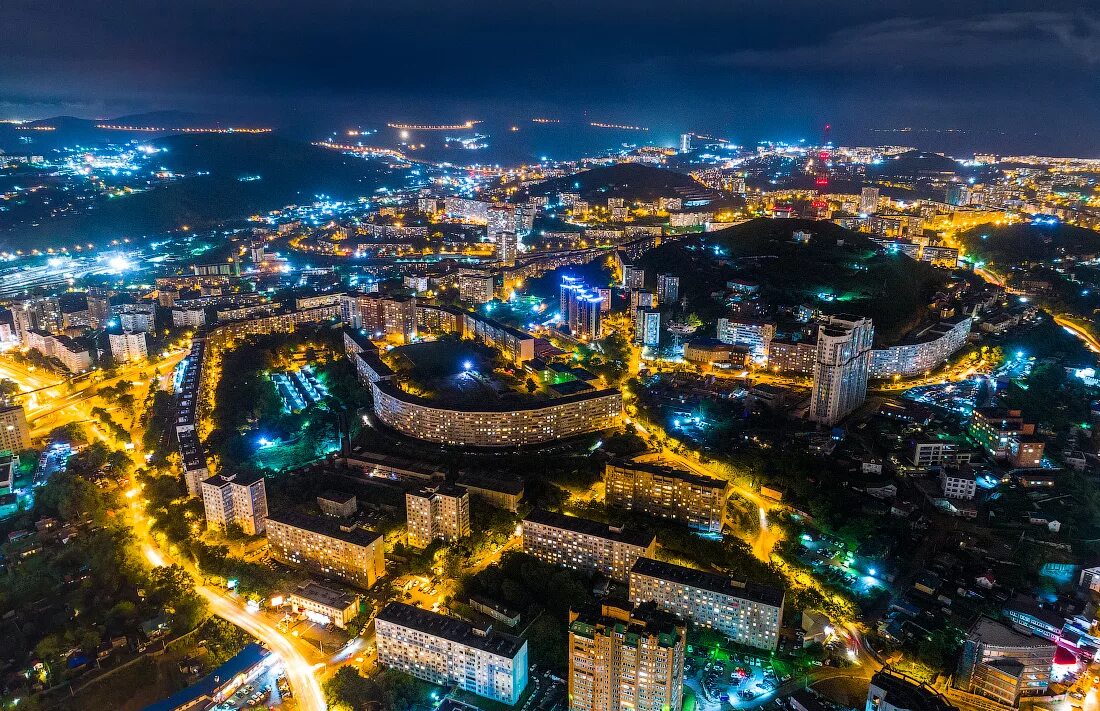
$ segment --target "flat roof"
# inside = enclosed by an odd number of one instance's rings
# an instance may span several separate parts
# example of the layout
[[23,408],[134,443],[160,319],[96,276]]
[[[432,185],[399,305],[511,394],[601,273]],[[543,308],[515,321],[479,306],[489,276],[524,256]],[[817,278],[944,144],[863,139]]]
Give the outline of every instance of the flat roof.
[[330,490],[326,490],[316,498],[343,504],[345,504],[356,499],[355,495]]
[[254,642],[247,645],[235,656],[194,684],[170,696],[166,699],[147,706],[142,711],[173,711],[184,708],[190,708],[195,702],[204,698],[213,698],[217,691],[239,674],[246,672],[261,662],[268,656],[269,652],[259,644]]
[[1002,647],[1049,647],[1053,649],[1054,643],[1044,638],[1018,632],[1009,626],[1000,622],[987,617],[981,617],[970,629],[968,637],[983,644]]
[[326,606],[337,609],[344,610],[358,602],[358,596],[349,594],[345,592],[326,587],[315,582],[308,582],[300,586],[290,594]]
[[207,479],[202,483],[208,483],[215,486],[222,487],[230,483],[232,483],[243,486],[249,486],[265,478],[263,474],[259,472],[245,472],[238,474],[217,474]]
[[662,476],[678,479],[690,483],[715,488],[728,486],[728,481],[701,475],[682,469],[678,469],[657,463],[641,462],[625,459],[613,459],[607,465],[631,470],[642,471]]
[[337,523],[328,518],[295,512],[285,512],[269,515],[268,522],[274,522],[343,541],[355,545],[364,547],[369,545],[381,538],[381,534],[359,528],[355,528],[349,531],[345,530]]
[[462,412],[503,412],[540,410],[573,403],[613,396],[621,397],[621,391],[614,389],[588,390],[582,393],[566,395],[560,397],[524,400],[517,402],[507,399],[487,402],[483,401],[476,403],[456,403],[445,400],[435,400],[410,394],[391,381],[380,381],[372,385],[390,396],[409,404],[440,410]]
[[459,477],[457,484],[469,488],[483,489],[511,495],[521,495],[524,491],[524,483],[520,480],[505,480],[475,475],[464,475]]
[[513,659],[527,643],[521,639],[492,629],[482,630],[465,621],[426,610],[399,602],[389,602],[378,614],[376,619],[405,627],[484,651],[496,655]]
[[881,671],[875,673],[871,680],[871,684],[881,689],[885,694],[885,700],[893,707],[910,711],[948,711],[956,709],[936,692],[901,677]]
[[785,593],[783,589],[751,582],[737,582],[726,576],[642,557],[638,559],[632,567],[631,572],[713,592],[780,608],[784,601]]
[[597,521],[583,518],[570,516],[541,509],[535,509],[524,519],[524,523],[530,522],[571,531],[644,548],[652,544],[656,538],[653,533],[637,529],[624,527],[613,527]]

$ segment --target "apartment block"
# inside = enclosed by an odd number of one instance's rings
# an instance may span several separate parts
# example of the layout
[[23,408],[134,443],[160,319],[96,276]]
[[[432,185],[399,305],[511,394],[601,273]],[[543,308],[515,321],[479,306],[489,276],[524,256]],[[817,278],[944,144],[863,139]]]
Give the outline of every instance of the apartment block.
[[785,594],[781,589],[750,583],[741,583],[724,576],[641,557],[631,569],[629,581],[630,602],[636,605],[650,602],[686,621],[714,629],[737,643],[762,649],[773,650],[777,648],[782,620]]
[[275,558],[286,564],[303,568],[324,576],[337,578],[361,588],[369,588],[385,574],[384,542],[380,534],[349,526],[343,526],[328,518],[288,512],[270,516],[268,520],[267,535],[269,546]]
[[667,711],[681,708],[682,704],[686,626],[648,608],[631,611],[604,604],[599,614],[570,612],[568,694],[570,711]]
[[229,525],[236,524],[248,535],[255,535],[264,532],[268,513],[264,478],[262,474],[229,474],[214,476],[202,482],[201,490],[208,528],[224,531]]
[[0,452],[7,451],[13,453],[18,453],[30,448],[31,440],[29,427],[24,408],[20,405],[9,405],[0,407]]
[[639,557],[654,555],[656,542],[654,534],[638,530],[612,526],[587,519],[536,509],[525,518],[522,525],[523,552],[549,563],[580,570],[596,571],[620,581],[627,581],[630,570]]
[[528,682],[528,657],[527,642],[492,629],[480,629],[464,621],[398,602],[390,602],[380,611],[375,620],[379,663],[440,686],[455,686],[468,692],[509,705],[518,701]]
[[683,522],[693,527],[712,532],[721,532],[729,490],[728,482],[657,464],[625,460],[613,460],[605,465],[604,477],[607,503],[617,507]]
[[434,540],[441,539],[450,543],[470,535],[469,494],[465,488],[443,484],[439,484],[406,493],[407,524],[409,545],[419,548],[428,547]]

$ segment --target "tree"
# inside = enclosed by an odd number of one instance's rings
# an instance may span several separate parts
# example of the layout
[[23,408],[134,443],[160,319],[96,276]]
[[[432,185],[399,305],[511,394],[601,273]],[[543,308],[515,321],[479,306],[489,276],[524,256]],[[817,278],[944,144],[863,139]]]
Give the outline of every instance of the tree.
[[377,699],[376,691],[371,681],[364,677],[352,666],[342,666],[323,684],[323,690],[327,702],[331,711],[359,711]]

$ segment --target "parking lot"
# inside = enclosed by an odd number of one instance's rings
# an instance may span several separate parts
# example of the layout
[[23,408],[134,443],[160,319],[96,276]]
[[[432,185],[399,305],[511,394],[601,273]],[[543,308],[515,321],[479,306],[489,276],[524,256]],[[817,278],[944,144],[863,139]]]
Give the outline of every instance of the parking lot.
[[727,659],[716,658],[712,655],[690,654],[685,663],[685,684],[695,691],[698,707],[709,711],[756,706],[770,697],[782,680],[777,679],[769,663],[755,657],[734,655]]

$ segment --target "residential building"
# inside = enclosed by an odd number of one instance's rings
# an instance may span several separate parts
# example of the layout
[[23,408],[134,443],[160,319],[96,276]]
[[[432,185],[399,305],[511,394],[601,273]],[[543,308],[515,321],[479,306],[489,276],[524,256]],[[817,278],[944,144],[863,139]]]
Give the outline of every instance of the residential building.
[[871,679],[864,711],[958,711],[955,707],[951,706],[943,697],[930,687],[910,679],[899,676],[884,670],[875,673]]
[[31,444],[30,431],[24,408],[20,405],[6,405],[0,407],[0,452],[6,451],[17,454],[30,448]]
[[387,381],[371,382],[375,414],[382,423],[411,437],[456,446],[510,447],[549,441],[584,433],[610,429],[619,425],[622,417],[622,393],[613,389],[594,390],[549,399],[517,404],[501,403],[483,403],[459,407],[442,405],[406,393],[397,385]]
[[636,612],[604,604],[599,615],[570,611],[568,693],[570,711],[665,711],[682,708],[686,626],[648,608]]
[[108,337],[109,349],[114,360],[118,363],[132,362],[146,359],[148,355],[146,333],[142,331],[126,331],[118,332],[110,331]]
[[936,440],[920,440],[913,443],[910,458],[913,465],[923,468],[928,468],[950,464],[965,464],[970,462],[973,456],[973,452],[954,441],[934,439]]
[[326,624],[330,622],[340,629],[345,629],[348,623],[359,614],[360,597],[326,587],[315,582],[307,582],[285,597],[285,601],[295,613],[303,614],[312,621]]
[[639,557],[654,555],[656,542],[654,534],[631,528],[611,526],[587,519],[536,509],[522,521],[522,539],[524,552],[551,564],[582,570],[596,571],[616,580],[627,581],[630,570]]
[[407,528],[409,545],[418,548],[428,547],[437,538],[452,543],[470,535],[469,494],[465,488],[443,484],[436,484],[406,494]]
[[983,616],[972,626],[964,643],[954,679],[954,686],[963,691],[992,699],[1007,706],[1016,706],[1022,697],[1046,694],[1056,647],[1054,643],[1044,638],[1020,633],[1001,623]]
[[204,308],[186,308],[178,307],[171,310],[173,327],[183,327],[200,328],[206,324],[206,316]]
[[781,373],[802,374],[809,374],[813,372],[817,355],[817,345],[816,340],[781,338],[775,338],[769,343],[767,365],[770,371]]
[[1045,445],[1042,440],[1035,438],[1035,424],[1024,421],[1022,410],[991,407],[974,409],[968,429],[969,435],[992,456],[997,459],[1010,461],[1015,466],[1021,468],[1040,467]]
[[495,287],[494,276],[488,273],[476,272],[478,273],[460,273],[457,279],[460,301],[479,305],[493,300]]
[[977,487],[975,474],[968,466],[956,469],[945,469],[942,473],[940,479],[944,496],[951,499],[968,500],[975,498]]
[[528,682],[528,657],[527,642],[492,629],[480,629],[467,622],[398,602],[389,602],[375,618],[379,664],[404,672],[434,684],[457,687],[465,691],[509,705],[514,705],[519,699]]
[[871,319],[850,315],[835,315],[828,317],[819,329],[813,384],[808,415],[811,420],[827,426],[833,426],[860,406],[865,401],[867,386],[870,354],[874,331]]
[[636,313],[636,325],[635,342],[647,348],[656,348],[660,345],[661,323],[661,311],[654,309],[639,309]]
[[646,558],[639,558],[631,569],[629,580],[629,595],[631,603],[638,605],[649,602],[687,622],[711,628],[740,644],[773,651],[778,645],[785,595],[783,590],[754,583],[738,582],[728,577]]
[[733,318],[719,318],[717,328],[717,339],[724,343],[742,345],[750,348],[753,359],[758,363],[763,363],[768,360],[770,347],[776,332],[776,327],[774,323],[763,322]]
[[895,376],[908,377],[920,375],[937,368],[947,362],[950,357],[965,345],[971,330],[972,320],[971,316],[957,316],[937,323],[921,330],[910,339],[885,349],[876,349],[871,352],[870,373],[871,378],[886,378]]
[[458,480],[458,485],[467,490],[472,497],[485,502],[494,507],[516,513],[523,498],[524,492],[524,484],[520,479],[507,480],[469,475],[463,475]]
[[355,527],[342,525],[328,518],[288,512],[268,516],[267,538],[273,556],[282,563],[303,568],[323,576],[334,577],[364,589],[373,586],[378,579],[385,575],[384,543],[381,535]]
[[730,491],[728,482],[657,464],[618,459],[606,463],[604,477],[607,503],[613,506],[686,523],[695,528],[710,532],[721,532],[726,506]]
[[645,289],[645,279],[646,273],[644,268],[627,263],[622,265],[622,287],[626,289]]
[[738,369],[746,367],[751,359],[751,350],[747,346],[724,343],[716,339],[695,339],[684,344],[683,358],[688,362],[706,366],[712,366]]
[[602,337],[602,326],[603,302],[597,291],[590,290],[578,279],[566,276],[561,282],[559,305],[562,322],[569,327],[570,334],[582,340],[596,340]]
[[214,476],[202,482],[201,488],[207,527],[224,531],[228,526],[236,524],[248,535],[255,535],[264,532],[268,512],[264,476],[260,474],[230,474]]
[[867,186],[862,188],[860,197],[859,210],[861,214],[867,215],[871,215],[877,212],[879,199],[880,195],[880,191],[878,187]]
[[679,300],[680,286],[680,280],[679,276],[672,274],[658,274],[657,281],[657,290],[656,292],[658,304],[672,304]]
[[1040,637],[1052,641],[1057,641],[1061,637],[1063,629],[1067,621],[1065,617],[1050,609],[1042,607],[1035,600],[1022,595],[1018,596],[1004,604],[1002,612],[1016,631],[1026,634]]
[[120,328],[125,331],[149,333],[156,333],[155,318],[156,304],[143,302],[139,303],[125,303],[114,306],[112,310]]
[[327,515],[340,518],[348,518],[355,515],[358,510],[357,496],[353,495],[329,490],[316,497],[317,504],[321,511]]
[[106,328],[111,317],[110,300],[110,296],[108,290],[97,288],[92,288],[87,291],[86,295],[89,323],[90,327],[96,329],[101,329]]

